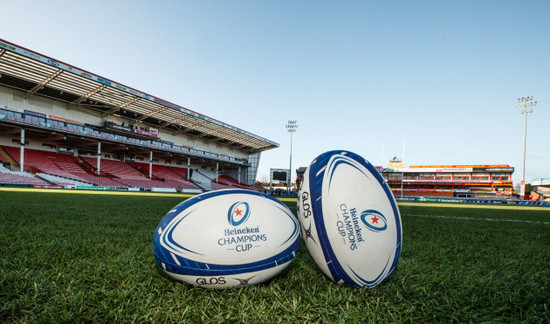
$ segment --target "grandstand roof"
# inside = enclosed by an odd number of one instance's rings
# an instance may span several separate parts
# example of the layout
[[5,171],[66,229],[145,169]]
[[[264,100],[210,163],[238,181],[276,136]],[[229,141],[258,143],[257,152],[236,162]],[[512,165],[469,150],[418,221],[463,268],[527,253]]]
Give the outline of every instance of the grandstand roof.
[[77,105],[101,113],[103,117],[115,114],[131,120],[136,123],[145,123],[152,127],[163,129],[175,135],[180,134],[197,137],[224,145],[234,147],[254,153],[278,147],[277,143],[209,117],[105,78],[0,39],[0,85],[12,87],[34,95],[39,95]]

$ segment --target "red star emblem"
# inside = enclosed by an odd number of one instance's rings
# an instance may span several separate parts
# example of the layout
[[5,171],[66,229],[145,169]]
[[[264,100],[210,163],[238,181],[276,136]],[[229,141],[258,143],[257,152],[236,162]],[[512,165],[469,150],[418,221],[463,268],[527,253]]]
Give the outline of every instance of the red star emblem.
[[237,216],[241,216],[242,215],[242,211],[238,209],[237,210],[236,208],[235,213]]
[[378,218],[374,215],[371,219],[372,223],[374,224],[378,224],[378,222],[379,218]]

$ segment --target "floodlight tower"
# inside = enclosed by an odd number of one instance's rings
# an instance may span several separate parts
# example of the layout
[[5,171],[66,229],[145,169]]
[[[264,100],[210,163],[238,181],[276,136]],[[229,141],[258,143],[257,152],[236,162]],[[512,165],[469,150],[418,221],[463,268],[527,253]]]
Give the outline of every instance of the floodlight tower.
[[289,195],[291,193],[292,175],[292,134],[296,131],[298,127],[297,120],[288,120],[286,127],[287,130],[290,134],[290,162],[289,169],[290,175],[289,173],[288,191]]
[[517,99],[516,105],[513,107],[522,114],[524,114],[524,129],[523,152],[522,178],[520,190],[520,194],[524,197],[525,191],[525,171],[526,149],[526,143],[527,121],[527,114],[533,112],[533,107],[537,106],[537,102],[533,100],[533,96],[526,97],[522,97]]

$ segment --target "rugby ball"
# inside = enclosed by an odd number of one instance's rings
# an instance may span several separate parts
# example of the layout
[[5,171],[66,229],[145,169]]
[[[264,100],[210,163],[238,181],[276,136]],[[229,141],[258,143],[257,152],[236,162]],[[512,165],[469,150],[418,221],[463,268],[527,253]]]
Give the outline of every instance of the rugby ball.
[[376,168],[359,155],[346,151],[330,151],[318,156],[306,170],[299,192],[298,207],[298,216],[302,230],[302,237],[313,259],[326,276],[338,283],[356,287],[374,287],[387,280],[397,265],[402,245],[402,229],[400,215],[392,192]]
[[300,244],[300,231],[298,221],[286,205],[273,198],[258,192],[239,189],[228,189],[208,192],[186,200],[169,211],[160,222],[153,236],[153,249],[158,265],[172,278],[196,286],[219,289],[254,285],[272,278],[288,266],[295,256]]

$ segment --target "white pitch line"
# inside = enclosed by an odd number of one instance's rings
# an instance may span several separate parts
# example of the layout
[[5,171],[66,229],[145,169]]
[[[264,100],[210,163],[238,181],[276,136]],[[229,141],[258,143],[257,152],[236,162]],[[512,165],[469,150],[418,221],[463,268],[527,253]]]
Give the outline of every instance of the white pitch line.
[[414,206],[425,207],[448,208],[457,208],[480,209],[488,209],[511,210],[537,210],[550,211],[550,208],[547,206],[523,205],[494,204],[483,204],[467,203],[463,203],[431,202],[433,203],[427,202],[405,201],[398,201],[398,206]]
[[523,220],[517,219],[506,219],[484,218],[462,217],[453,216],[435,215],[429,215],[423,214],[425,215],[413,214],[402,214],[405,216],[421,217],[430,218],[454,219],[457,220],[472,220],[477,221],[481,220],[485,221],[504,222],[527,223],[533,224],[537,224],[550,225],[550,222],[544,221]]

